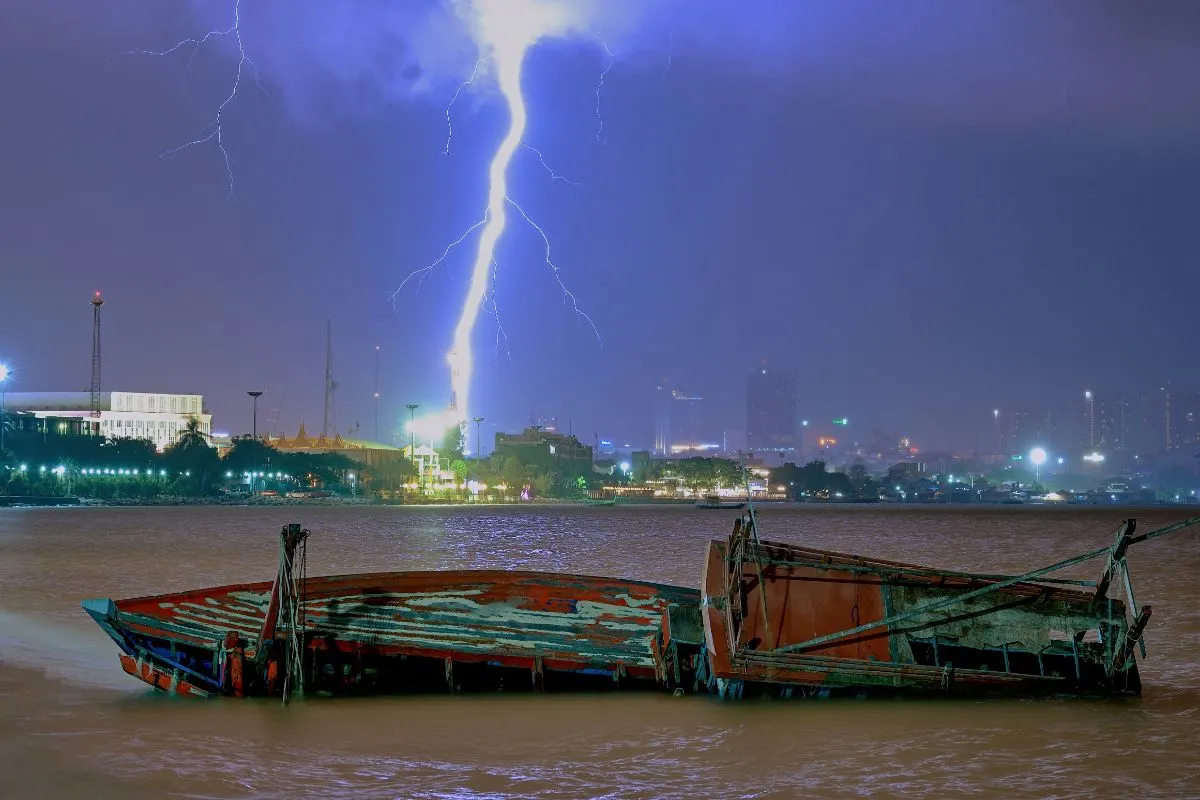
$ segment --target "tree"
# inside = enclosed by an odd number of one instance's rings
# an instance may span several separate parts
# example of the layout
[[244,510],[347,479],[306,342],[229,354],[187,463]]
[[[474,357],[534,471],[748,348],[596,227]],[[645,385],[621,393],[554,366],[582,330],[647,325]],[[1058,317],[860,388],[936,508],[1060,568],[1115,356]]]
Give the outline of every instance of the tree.
[[397,491],[401,489],[416,475],[416,470],[411,461],[405,458],[390,460],[384,463],[366,469],[374,488],[389,491]]
[[849,478],[845,473],[839,472],[836,472],[827,474],[827,489],[832,499],[844,499],[853,496],[855,492],[854,486]]
[[806,464],[798,470],[796,477],[797,488],[811,493],[827,490],[829,486],[828,474],[825,468],[825,461],[815,460]]
[[555,484],[555,476],[549,473],[542,473],[535,476],[532,481],[533,488],[537,496],[544,496],[550,493]]
[[167,448],[163,455],[163,461],[169,470],[175,473],[176,483],[194,495],[202,496],[210,493],[215,484],[214,480],[221,468],[220,459],[215,449],[209,445],[207,437],[200,429],[198,419],[191,416],[176,442]]
[[508,486],[510,491],[519,492],[526,482],[526,470],[519,460],[514,456],[509,456],[503,463],[501,471],[501,478]]
[[279,468],[280,452],[261,440],[248,436],[235,438],[229,451],[223,458],[223,462],[225,469],[239,475],[245,472],[265,470],[270,467]]
[[860,498],[875,498],[878,494],[878,486],[869,473],[865,465],[860,462],[852,465],[847,476],[856,496]]

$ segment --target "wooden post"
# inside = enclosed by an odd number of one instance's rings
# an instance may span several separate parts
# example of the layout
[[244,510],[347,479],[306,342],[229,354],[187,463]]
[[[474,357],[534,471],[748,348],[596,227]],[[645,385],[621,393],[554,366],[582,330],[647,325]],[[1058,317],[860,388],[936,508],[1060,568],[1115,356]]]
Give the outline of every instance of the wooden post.
[[1113,673],[1123,670],[1126,664],[1132,656],[1136,646],[1152,613],[1152,607],[1148,605],[1143,607],[1135,620],[1127,632],[1121,649],[1117,655],[1113,665]]
[[1105,597],[1118,569],[1122,568],[1125,554],[1132,541],[1133,535],[1136,525],[1136,520],[1129,519],[1124,521],[1118,531],[1116,539],[1108,558],[1104,572],[1098,582],[1093,598],[1093,604],[1097,604]]

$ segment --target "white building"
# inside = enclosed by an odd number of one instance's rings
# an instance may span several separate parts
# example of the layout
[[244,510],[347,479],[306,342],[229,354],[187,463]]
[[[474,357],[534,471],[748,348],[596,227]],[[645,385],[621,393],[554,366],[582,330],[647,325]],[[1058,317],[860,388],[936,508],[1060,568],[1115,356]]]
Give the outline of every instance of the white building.
[[124,392],[106,392],[99,394],[99,417],[91,418],[91,397],[89,392],[10,392],[5,394],[5,409],[31,413],[40,418],[83,418],[94,424],[93,433],[106,438],[149,439],[160,451],[176,441],[191,418],[197,419],[201,431],[207,436],[211,435],[211,415],[203,411],[203,396],[197,395]]

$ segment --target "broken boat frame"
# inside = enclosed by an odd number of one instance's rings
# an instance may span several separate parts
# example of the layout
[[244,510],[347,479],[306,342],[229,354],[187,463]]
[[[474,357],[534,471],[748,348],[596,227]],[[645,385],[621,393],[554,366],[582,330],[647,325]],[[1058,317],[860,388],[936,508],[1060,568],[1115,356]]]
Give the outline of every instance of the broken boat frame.
[[[1137,536],[1135,519],[1124,520],[1111,545],[1017,575],[975,573],[937,569],[763,541],[759,538],[754,508],[738,522],[728,541],[710,543],[703,588],[704,644],[698,661],[697,685],[726,698],[760,693],[778,696],[905,691],[909,693],[1110,695],[1141,693],[1135,650],[1145,657],[1144,632],[1152,607],[1142,606],[1131,621],[1125,612],[1137,608],[1126,555],[1130,546],[1199,524],[1197,517]],[[1054,573],[1102,557],[1107,561],[1097,581],[1053,578]],[[1125,602],[1108,596],[1113,582],[1124,586]]]
[[[184,695],[293,696],[312,694],[640,688],[741,697],[887,693],[1137,695],[1141,689],[1136,655],[1146,656],[1143,634],[1152,609],[1144,605],[1130,621],[1126,611],[1137,608],[1126,556],[1130,546],[1199,524],[1197,517],[1138,536],[1133,518],[1121,523],[1114,544],[1017,575],[956,572],[760,540],[753,504],[726,539],[709,541],[701,590],[635,581],[533,572],[474,570],[307,577],[307,530],[290,523],[281,530],[275,581],[124,600],[86,600],[82,607],[118,645],[123,670],[161,690]],[[1098,581],[1062,579],[1053,574],[1102,556],[1107,560]],[[1124,588],[1125,602],[1108,596],[1114,582]]]

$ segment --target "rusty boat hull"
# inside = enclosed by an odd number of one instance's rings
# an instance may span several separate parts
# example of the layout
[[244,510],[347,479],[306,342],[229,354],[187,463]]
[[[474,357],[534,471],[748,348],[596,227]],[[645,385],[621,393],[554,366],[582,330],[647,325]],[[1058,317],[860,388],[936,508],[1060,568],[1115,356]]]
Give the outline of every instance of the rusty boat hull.
[[[1152,608],[1137,605],[1125,555],[1130,545],[1199,524],[1199,517],[1136,536],[1134,520],[1124,520],[1112,545],[1017,575],[954,571],[762,540],[752,505],[727,538],[707,543],[700,589],[631,580],[557,573],[492,570],[403,572],[307,577],[307,531],[292,523],[281,530],[279,569],[274,580],[121,600],[85,600],[82,607],[117,644],[122,669],[159,690],[187,696],[278,696],[431,692],[650,689],[738,698],[756,696],[796,698],[845,694],[1036,695],[1108,696],[1141,694],[1138,657],[1147,657],[1143,636]],[[1099,558],[1105,565],[1096,580],[1062,579],[1062,570]]]
[[496,571],[446,571],[367,574],[306,578],[296,618],[299,635],[278,631],[263,636],[273,598],[274,582],[235,585],[116,601],[105,599],[84,601],[84,609],[118,645],[122,669],[156,688],[181,695],[273,696],[281,694],[288,669],[289,640],[299,645],[297,682],[309,693],[329,694],[630,688],[657,685],[656,639],[664,612],[670,604],[698,605],[699,591],[644,582],[551,573]]
[[[1141,682],[1134,654],[1151,611],[1147,606],[1131,620],[1126,603],[1107,596],[1108,585],[1121,578],[1133,607],[1133,594],[1123,554],[1132,538],[1132,521],[1126,521],[1113,547],[1018,576],[959,572],[759,540],[751,517],[727,539],[709,542],[703,582],[702,621],[704,641],[697,656],[697,683],[722,696],[770,695],[788,697],[839,694],[944,694],[1091,695],[1140,694]],[[1099,581],[1065,580],[1049,577],[1064,567],[1108,553],[1108,566]]]

